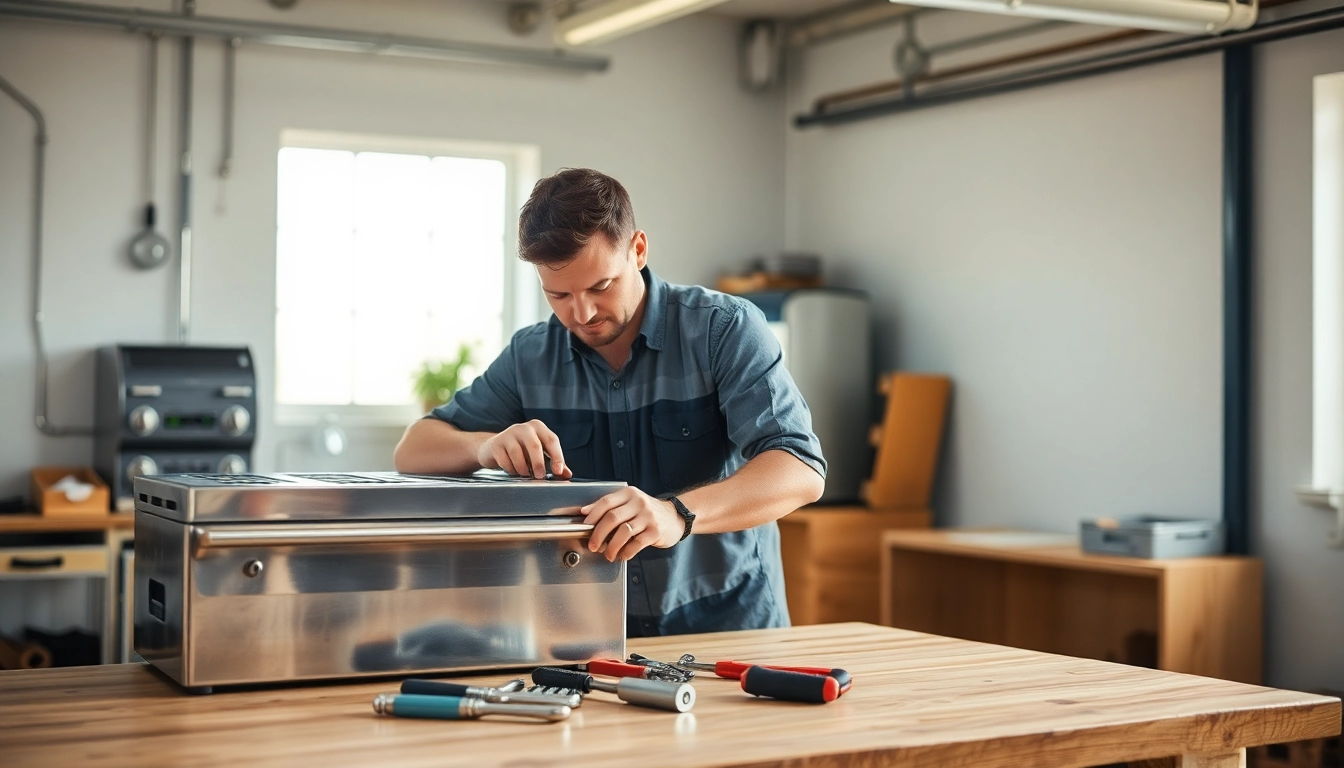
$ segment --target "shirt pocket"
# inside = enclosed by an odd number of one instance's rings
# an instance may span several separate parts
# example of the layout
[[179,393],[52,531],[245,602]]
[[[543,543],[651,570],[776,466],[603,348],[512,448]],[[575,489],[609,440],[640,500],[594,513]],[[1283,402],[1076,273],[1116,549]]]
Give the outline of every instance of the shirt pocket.
[[659,476],[666,491],[674,494],[695,486],[717,480],[723,471],[727,458],[726,431],[720,420],[717,407],[712,403],[690,408],[654,409],[652,426]]
[[560,443],[565,464],[570,470],[574,478],[589,479],[596,479],[593,455],[592,441],[593,427],[591,423],[572,423],[556,425],[553,429]]

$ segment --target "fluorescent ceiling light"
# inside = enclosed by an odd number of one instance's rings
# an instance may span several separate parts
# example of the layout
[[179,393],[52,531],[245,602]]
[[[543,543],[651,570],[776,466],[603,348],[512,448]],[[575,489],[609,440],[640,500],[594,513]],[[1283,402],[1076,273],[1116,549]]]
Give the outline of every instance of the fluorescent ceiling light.
[[602,42],[684,16],[721,3],[726,0],[611,0],[567,17],[558,22],[555,34],[558,41],[564,44],[577,46]]
[[1231,30],[1243,30],[1253,26],[1257,18],[1258,0],[1245,4],[1230,0],[892,0],[906,4],[957,10],[996,13],[1101,25],[1126,27],[1187,34],[1216,34]]

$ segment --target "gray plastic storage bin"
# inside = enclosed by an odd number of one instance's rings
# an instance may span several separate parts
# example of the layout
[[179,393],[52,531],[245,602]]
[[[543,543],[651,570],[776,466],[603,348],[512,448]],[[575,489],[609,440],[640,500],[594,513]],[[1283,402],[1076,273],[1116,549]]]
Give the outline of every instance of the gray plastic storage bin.
[[1221,520],[1169,518],[1154,516],[1114,520],[1084,520],[1082,524],[1081,547],[1084,552],[1157,559],[1164,559],[1224,554],[1224,532]]

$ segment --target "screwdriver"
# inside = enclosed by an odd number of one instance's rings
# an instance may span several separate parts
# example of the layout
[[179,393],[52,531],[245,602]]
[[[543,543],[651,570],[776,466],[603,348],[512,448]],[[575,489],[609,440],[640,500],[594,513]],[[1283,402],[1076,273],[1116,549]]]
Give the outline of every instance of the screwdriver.
[[567,688],[585,693],[595,690],[614,693],[622,700],[635,705],[677,712],[686,712],[692,708],[696,699],[695,689],[689,684],[650,680],[628,677],[620,678],[614,683],[594,679],[592,675],[582,672],[555,668],[541,667],[533,671],[532,678],[535,683],[542,686]]
[[473,719],[488,715],[505,715],[536,718],[552,721],[559,721],[569,717],[572,709],[562,705],[552,706],[532,704],[492,703],[477,698],[446,696],[401,694],[381,694],[374,699],[373,706],[376,713],[403,717],[441,719]]
[[680,657],[676,665],[698,670],[710,671],[721,678],[739,679],[748,668],[755,666],[781,671],[830,677],[836,680],[840,694],[847,692],[852,684],[851,675],[845,670],[837,668],[831,669],[815,667],[804,667],[773,665],[761,665],[732,661],[721,661],[713,663],[697,662],[693,654],[686,654]]
[[582,697],[578,694],[554,695],[498,688],[470,686],[456,683],[418,679],[407,679],[402,682],[400,689],[401,694],[449,696],[474,698],[493,703],[520,703],[550,705],[561,705],[576,709],[581,705]]

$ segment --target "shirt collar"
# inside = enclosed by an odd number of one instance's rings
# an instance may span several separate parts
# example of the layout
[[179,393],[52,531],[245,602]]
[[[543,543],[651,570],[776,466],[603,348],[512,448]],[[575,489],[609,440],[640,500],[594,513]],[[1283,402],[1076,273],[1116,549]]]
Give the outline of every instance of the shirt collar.
[[[664,345],[666,325],[666,303],[668,292],[667,284],[646,266],[640,272],[646,288],[644,313],[640,328],[640,335],[645,339],[645,345],[651,349],[661,351]],[[588,348],[563,326],[553,313],[548,321],[548,325],[563,332],[567,341],[564,353],[564,362],[573,362],[576,353]]]
[[644,313],[639,334],[644,337],[646,345],[651,349],[661,351],[664,345],[667,315],[666,308],[668,292],[668,285],[646,266],[641,270],[646,286],[646,297]]

